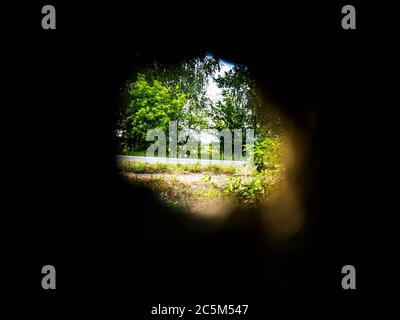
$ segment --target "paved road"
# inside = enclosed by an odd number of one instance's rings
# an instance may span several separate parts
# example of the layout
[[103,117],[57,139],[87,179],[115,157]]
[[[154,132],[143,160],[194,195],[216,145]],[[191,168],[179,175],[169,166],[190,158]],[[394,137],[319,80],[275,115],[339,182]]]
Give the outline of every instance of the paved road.
[[181,158],[175,158],[155,157],[133,156],[128,156],[118,155],[116,157],[117,161],[145,162],[150,163],[178,164],[195,164],[197,163],[206,165],[213,164],[227,166],[243,166],[248,163],[245,161],[218,160],[199,159]]

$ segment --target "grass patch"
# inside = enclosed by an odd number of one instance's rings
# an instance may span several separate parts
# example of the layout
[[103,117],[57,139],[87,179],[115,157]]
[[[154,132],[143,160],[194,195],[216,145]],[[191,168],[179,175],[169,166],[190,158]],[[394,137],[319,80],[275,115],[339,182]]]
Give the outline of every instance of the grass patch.
[[192,196],[192,192],[190,186],[180,182],[175,178],[166,178],[161,176],[155,177],[151,177],[144,179],[139,178],[134,176],[130,176],[128,180],[129,182],[141,187],[148,188],[155,192],[168,206],[178,209],[188,209],[190,205],[190,199]]
[[168,173],[172,173],[174,172],[172,167],[168,164],[156,163],[154,164],[139,162],[122,161],[118,163],[118,165],[119,169],[123,172],[139,173],[157,174]]
[[194,188],[193,185],[181,182],[176,177],[158,176],[160,175],[155,176],[149,175],[144,177],[144,176],[133,174],[126,174],[126,178],[128,182],[141,187],[152,190],[167,206],[182,212],[193,212],[194,208],[205,210],[206,207],[211,205],[216,201],[223,198],[223,192],[219,188],[206,185],[199,188],[198,186]]
[[210,164],[212,165],[190,164],[173,164],[151,163],[137,162],[125,161],[121,161],[117,164],[121,172],[128,172],[140,174],[140,173],[155,174],[161,174],[165,173],[172,174],[199,173],[207,173],[217,175],[234,175],[239,174],[240,171],[243,171],[243,168],[231,166],[225,166]]

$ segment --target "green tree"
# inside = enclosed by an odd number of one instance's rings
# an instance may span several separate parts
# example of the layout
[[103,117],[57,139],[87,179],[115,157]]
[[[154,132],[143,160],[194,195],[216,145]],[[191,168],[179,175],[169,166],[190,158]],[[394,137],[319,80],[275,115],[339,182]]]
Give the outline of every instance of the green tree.
[[156,80],[151,83],[146,80],[145,75],[139,74],[137,80],[129,84],[128,95],[128,104],[126,110],[126,116],[123,122],[127,140],[137,148],[146,148],[150,143],[145,141],[147,132],[152,129],[158,128],[168,133],[169,122],[173,120],[177,120],[181,117],[184,106],[187,101],[186,95],[180,91],[179,85],[169,89]]
[[222,89],[222,93],[223,99],[217,103],[217,105],[213,112],[213,116],[218,122],[220,124],[226,125],[227,128],[232,129],[245,129],[249,128],[256,129],[257,123],[256,112],[259,108],[261,103],[255,84],[254,80],[251,78],[247,68],[242,65],[236,65],[222,76],[215,77],[218,87]]
[[161,63],[156,61],[149,65],[143,67],[140,72],[146,74],[146,78],[150,81],[157,80],[170,90],[178,86],[182,92],[186,95],[187,102],[184,106],[184,111],[181,115],[181,124],[184,128],[197,130],[207,127],[208,123],[207,119],[208,115],[208,111],[211,107],[212,103],[207,95],[207,86],[210,79],[220,68],[220,61],[213,57],[204,55],[204,56],[193,58],[189,58],[177,64]]
[[222,100],[218,102],[211,112],[211,117],[213,118],[218,129],[226,128],[233,129],[246,129],[250,128],[255,130],[255,138],[260,141],[265,137],[274,137],[279,134],[280,124],[280,119],[273,111],[262,99],[262,95],[250,73],[247,67],[243,65],[236,65],[223,75],[215,78],[218,87],[222,89]]

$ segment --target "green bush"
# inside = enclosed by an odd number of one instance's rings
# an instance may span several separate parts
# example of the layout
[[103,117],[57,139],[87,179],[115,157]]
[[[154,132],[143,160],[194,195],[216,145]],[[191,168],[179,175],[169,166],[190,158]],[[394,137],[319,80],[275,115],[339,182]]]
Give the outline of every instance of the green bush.
[[253,177],[245,179],[238,177],[229,178],[227,183],[223,191],[225,195],[233,198],[244,204],[251,205],[256,204],[272,192],[275,186],[279,181],[281,177],[283,169],[281,164],[282,156],[282,140],[277,136],[276,138],[266,138],[259,142],[256,142],[254,148],[254,164],[256,168],[256,172]]
[[268,137],[260,141],[255,143],[253,154],[254,154],[254,164],[258,172],[264,172],[268,170],[275,170],[279,165],[281,161],[282,145],[282,141],[280,137],[272,138]]

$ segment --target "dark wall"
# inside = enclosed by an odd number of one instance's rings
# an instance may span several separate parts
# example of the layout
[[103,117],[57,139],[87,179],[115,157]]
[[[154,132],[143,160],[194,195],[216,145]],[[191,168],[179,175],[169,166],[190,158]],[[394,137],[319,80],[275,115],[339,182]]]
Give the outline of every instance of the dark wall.
[[[323,5],[289,4],[252,5],[203,3],[198,5],[178,5],[94,4],[90,5],[55,3],[57,11],[57,31],[45,31],[40,28],[40,4],[21,7],[24,20],[6,35],[9,67],[8,83],[12,100],[6,111],[9,121],[4,121],[5,145],[10,147],[4,168],[8,190],[6,216],[11,218],[12,234],[5,239],[11,259],[10,272],[19,274],[18,279],[10,281],[18,297],[25,296],[28,308],[75,314],[80,306],[86,314],[148,313],[148,305],[163,303],[250,303],[253,311],[268,314],[265,308],[300,300],[306,308],[318,305],[352,308],[373,297],[379,281],[371,278],[378,215],[383,207],[380,179],[373,169],[377,167],[376,150],[382,141],[379,133],[388,129],[378,119],[386,112],[370,100],[378,81],[376,62],[381,38],[371,23],[370,9],[365,4],[357,6],[357,30],[343,31],[340,26],[342,4]],[[287,250],[272,250],[264,241],[256,222],[249,227],[231,226],[214,233],[204,233],[192,230],[160,204],[152,193],[126,186],[118,177],[113,159],[114,151],[113,128],[120,89],[136,66],[155,58],[173,62],[208,51],[229,61],[247,64],[265,93],[301,131],[309,125],[308,114],[313,116],[314,130],[309,140],[311,152],[302,174],[310,223],[302,238]],[[45,292],[40,288],[41,268],[44,264],[54,264],[57,270],[57,292]],[[341,290],[341,266],[352,263],[356,268],[358,289],[350,292]]]

